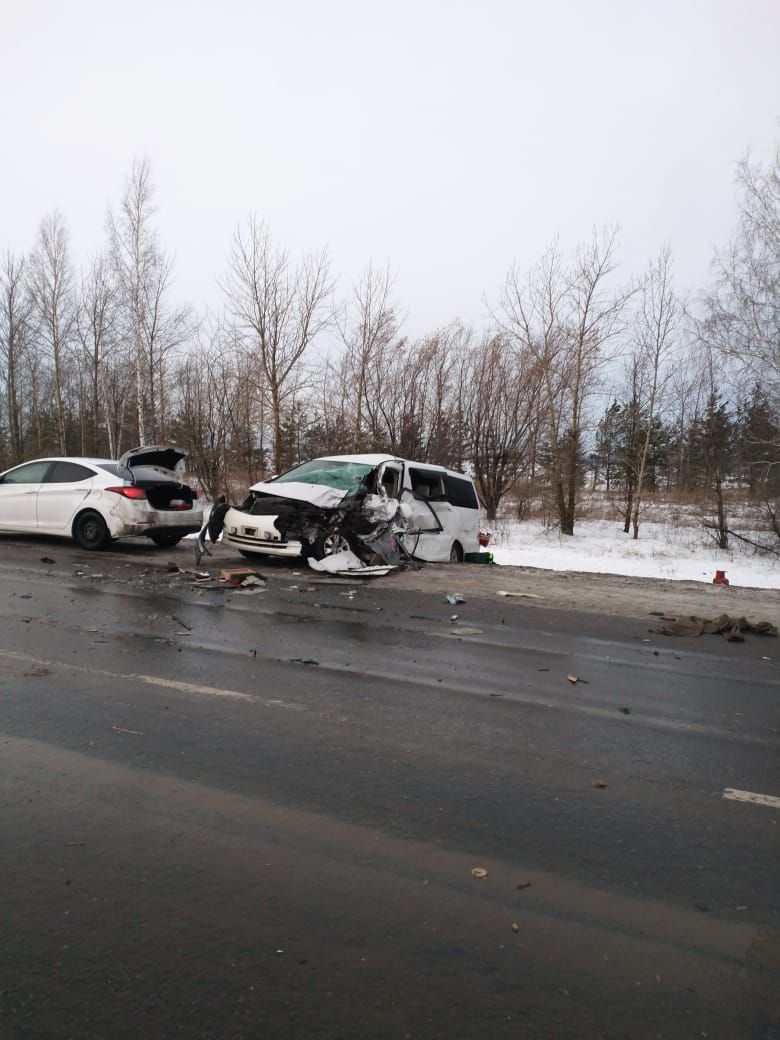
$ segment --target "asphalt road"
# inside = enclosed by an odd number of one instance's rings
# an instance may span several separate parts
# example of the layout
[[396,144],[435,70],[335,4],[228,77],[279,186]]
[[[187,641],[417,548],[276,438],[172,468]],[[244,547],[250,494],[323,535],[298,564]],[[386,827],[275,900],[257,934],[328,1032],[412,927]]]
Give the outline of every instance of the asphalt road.
[[238,1040],[242,1038],[698,1038],[780,1038],[780,806],[724,799],[727,789],[779,796],[778,641],[748,636],[744,644],[655,636],[646,621],[551,610],[485,595],[449,606],[440,592],[410,591],[387,580],[325,583],[289,564],[270,569],[266,590],[256,594],[192,588],[192,575],[166,572],[166,559],[192,566],[186,549],[162,553],[133,545],[96,556],[52,540],[0,540],[0,1022],[1,1039],[62,1038]]

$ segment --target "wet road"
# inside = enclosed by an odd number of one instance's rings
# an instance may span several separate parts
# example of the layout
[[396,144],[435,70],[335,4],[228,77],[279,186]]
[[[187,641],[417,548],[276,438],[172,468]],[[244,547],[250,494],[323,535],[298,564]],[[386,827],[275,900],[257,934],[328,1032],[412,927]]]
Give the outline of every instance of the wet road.
[[[778,796],[778,643],[751,637],[743,644],[653,636],[647,622],[549,611],[487,596],[450,607],[439,594],[411,593],[386,582],[321,584],[288,565],[271,569],[266,591],[253,595],[193,589],[187,576],[166,573],[159,554],[133,548],[94,556],[51,541],[23,544],[7,539],[0,544],[0,873],[0,1037],[385,1038],[779,1038],[780,936],[778,921],[780,807],[723,798],[727,789]],[[189,555],[180,550],[167,554],[189,567]]]

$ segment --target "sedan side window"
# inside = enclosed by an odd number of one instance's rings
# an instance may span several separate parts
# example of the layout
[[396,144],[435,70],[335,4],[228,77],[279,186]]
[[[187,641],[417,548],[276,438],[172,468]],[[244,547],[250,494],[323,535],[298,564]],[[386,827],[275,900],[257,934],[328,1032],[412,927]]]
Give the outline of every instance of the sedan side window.
[[95,476],[93,471],[81,465],[70,462],[59,461],[54,464],[46,480],[47,483],[68,483],[81,481],[89,479]]
[[5,484],[38,484],[42,482],[48,469],[51,465],[51,461],[39,461],[20,466],[5,474],[2,482]]

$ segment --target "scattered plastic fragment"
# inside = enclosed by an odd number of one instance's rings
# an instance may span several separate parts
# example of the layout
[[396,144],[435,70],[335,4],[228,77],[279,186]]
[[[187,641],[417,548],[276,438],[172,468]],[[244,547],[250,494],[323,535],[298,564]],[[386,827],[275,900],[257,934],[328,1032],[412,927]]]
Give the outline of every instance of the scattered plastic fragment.
[[519,929],[519,924],[515,922],[513,922],[511,926],[513,933],[517,934],[519,932],[520,928]]
[[607,783],[601,779],[597,779],[592,782],[591,787],[598,789],[603,789],[608,787]]
[[290,659],[290,663],[298,663],[306,665],[319,665],[318,659],[312,658],[296,658]]
[[263,580],[257,572],[247,567],[233,567],[220,570],[219,576],[220,580],[225,581],[236,587],[243,584],[250,577],[255,577],[259,582]]
[[618,710],[625,715],[627,715],[631,714],[631,709],[627,707],[620,707]]
[[111,725],[113,730],[119,733],[123,733],[133,735],[137,735],[141,736],[144,735],[143,732],[133,730],[121,727],[115,725]]
[[513,591],[498,590],[496,594],[503,597],[522,598],[542,599],[543,597],[539,595],[525,592]]
[[522,882],[517,884],[516,888],[519,890],[523,890],[527,888],[531,887],[532,883],[528,881]]
[[569,674],[567,678],[569,682],[575,685],[579,683],[579,684],[583,684],[588,685],[587,681],[575,675]]
[[316,560],[312,555],[307,560],[309,567],[317,571],[340,575],[348,575],[356,577],[375,577],[384,576],[396,569],[396,565],[367,565],[354,553],[350,550],[344,550],[325,557],[321,560]]
[[486,869],[479,867],[474,867],[471,872],[473,877],[480,879],[486,878],[488,873]]
[[445,600],[448,604],[453,605],[461,604],[466,602],[465,598],[462,594],[458,593],[446,594]]
[[49,557],[45,556],[41,558],[40,557],[40,562],[47,564],[54,564],[55,560]]

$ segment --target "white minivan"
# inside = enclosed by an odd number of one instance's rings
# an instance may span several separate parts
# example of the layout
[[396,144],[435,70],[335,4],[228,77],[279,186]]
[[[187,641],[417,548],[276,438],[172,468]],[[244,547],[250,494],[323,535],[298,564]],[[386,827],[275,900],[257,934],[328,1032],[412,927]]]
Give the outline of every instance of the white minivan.
[[356,454],[318,458],[299,465],[274,478],[253,485],[241,507],[228,507],[224,513],[223,542],[248,557],[266,555],[321,558],[348,549],[366,563],[377,557],[394,564],[404,557],[430,562],[461,562],[466,554],[479,551],[480,511],[473,480],[467,475],[438,466],[382,454]]

